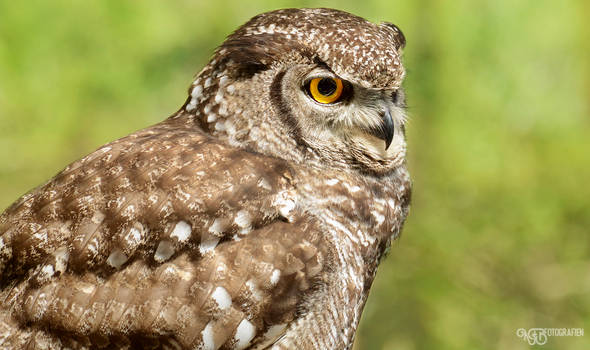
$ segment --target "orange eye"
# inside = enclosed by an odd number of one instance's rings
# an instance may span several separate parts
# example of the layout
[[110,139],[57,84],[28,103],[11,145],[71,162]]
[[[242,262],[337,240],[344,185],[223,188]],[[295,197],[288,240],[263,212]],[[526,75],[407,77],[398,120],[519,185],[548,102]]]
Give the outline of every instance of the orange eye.
[[325,78],[315,78],[310,81],[308,89],[311,96],[314,100],[320,103],[325,104],[330,104],[338,101],[338,99],[342,96],[343,88],[343,83],[341,79],[324,77]]

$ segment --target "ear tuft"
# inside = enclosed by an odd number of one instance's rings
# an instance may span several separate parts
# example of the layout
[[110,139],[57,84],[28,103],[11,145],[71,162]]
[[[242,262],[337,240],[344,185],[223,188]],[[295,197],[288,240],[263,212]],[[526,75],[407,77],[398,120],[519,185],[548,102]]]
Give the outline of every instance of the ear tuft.
[[394,40],[395,42],[395,46],[397,50],[401,50],[405,47],[406,43],[406,40],[404,35],[400,28],[394,24],[387,22],[381,22],[380,25],[381,26],[388,29],[389,31],[393,33]]

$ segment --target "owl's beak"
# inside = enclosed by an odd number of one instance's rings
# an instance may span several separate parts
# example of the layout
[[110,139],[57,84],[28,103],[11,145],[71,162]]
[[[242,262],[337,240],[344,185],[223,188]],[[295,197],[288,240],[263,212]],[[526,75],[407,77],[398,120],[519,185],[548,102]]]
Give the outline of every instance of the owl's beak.
[[395,132],[393,120],[389,109],[386,109],[381,116],[381,124],[370,129],[370,133],[375,136],[385,141],[385,150],[387,150],[391,144]]
[[391,114],[389,110],[390,109],[387,109],[382,117],[383,125],[382,124],[383,134],[383,139],[386,143],[385,150],[387,150],[392,142],[395,130]]

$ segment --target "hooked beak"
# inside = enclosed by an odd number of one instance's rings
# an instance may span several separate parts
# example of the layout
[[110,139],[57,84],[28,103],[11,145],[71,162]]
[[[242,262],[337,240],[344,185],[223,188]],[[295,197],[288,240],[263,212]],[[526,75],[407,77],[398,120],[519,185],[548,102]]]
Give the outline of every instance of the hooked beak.
[[380,125],[374,127],[369,130],[370,134],[371,134],[385,141],[385,150],[387,150],[392,142],[393,136],[395,131],[392,117],[388,108],[383,113],[381,117],[382,119]]

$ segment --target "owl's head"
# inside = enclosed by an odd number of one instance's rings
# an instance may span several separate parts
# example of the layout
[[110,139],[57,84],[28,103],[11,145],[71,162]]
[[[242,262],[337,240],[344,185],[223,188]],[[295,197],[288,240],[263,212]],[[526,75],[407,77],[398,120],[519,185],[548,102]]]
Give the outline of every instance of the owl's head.
[[232,34],[218,49],[210,62],[199,74],[189,91],[190,95],[183,109],[206,131],[230,144],[266,154],[312,165],[345,168],[376,174],[387,173],[404,162],[406,146],[404,132],[404,96],[401,85],[405,73],[400,58],[406,39],[397,27],[388,23],[374,24],[354,15],[331,9],[286,9],[262,14],[253,18]]

